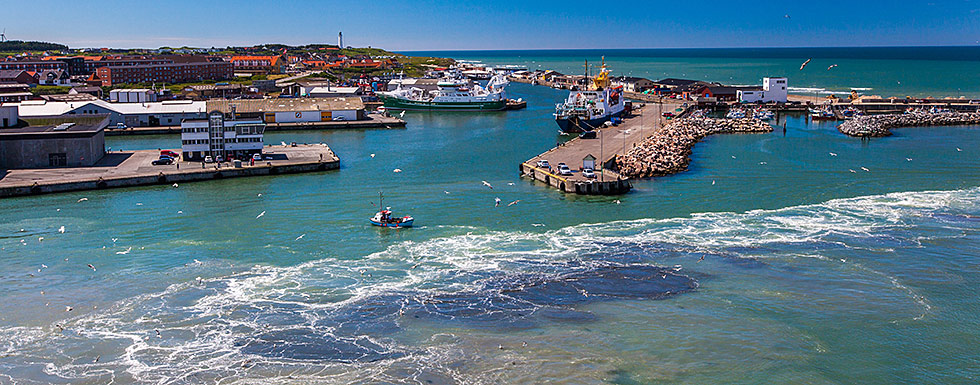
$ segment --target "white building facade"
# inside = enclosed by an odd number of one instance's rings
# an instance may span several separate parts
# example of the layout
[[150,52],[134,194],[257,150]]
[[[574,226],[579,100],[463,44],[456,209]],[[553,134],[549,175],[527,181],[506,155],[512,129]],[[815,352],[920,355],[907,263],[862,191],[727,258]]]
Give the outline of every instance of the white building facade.
[[154,91],[147,89],[116,89],[110,91],[110,102],[117,103],[138,103],[157,102],[157,95]]
[[186,120],[181,123],[181,132],[182,154],[185,160],[199,161],[208,156],[215,158],[219,156],[225,159],[237,159],[248,160],[254,154],[262,154],[265,124],[258,120],[225,120],[223,114],[219,112],[208,114],[208,120]]
[[763,79],[762,91],[748,91],[738,90],[737,97],[740,102],[747,103],[758,103],[756,102],[768,103],[772,102],[783,103],[787,102],[788,90],[787,78],[781,77],[772,78],[768,77]]

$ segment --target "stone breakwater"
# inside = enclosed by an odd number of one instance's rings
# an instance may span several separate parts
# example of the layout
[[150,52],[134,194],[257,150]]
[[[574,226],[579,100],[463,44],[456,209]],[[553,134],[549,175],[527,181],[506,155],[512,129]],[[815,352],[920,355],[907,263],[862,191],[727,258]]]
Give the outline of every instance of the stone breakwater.
[[690,162],[690,155],[695,144],[708,135],[726,133],[758,133],[771,132],[773,129],[771,125],[763,121],[747,118],[735,119],[687,118],[674,121],[650,137],[646,139],[625,154],[617,155],[615,161],[621,175],[631,178],[644,178],[674,174],[686,170]]
[[891,135],[891,129],[902,127],[933,126],[968,125],[980,125],[980,113],[943,112],[939,113],[916,112],[899,115],[872,115],[859,117],[845,122],[838,126],[838,130],[846,135],[858,137],[882,137]]

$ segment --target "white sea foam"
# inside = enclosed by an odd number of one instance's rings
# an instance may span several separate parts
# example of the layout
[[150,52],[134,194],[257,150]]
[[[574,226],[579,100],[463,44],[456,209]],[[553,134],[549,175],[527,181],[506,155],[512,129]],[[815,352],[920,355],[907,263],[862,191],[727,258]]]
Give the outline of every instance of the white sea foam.
[[793,94],[808,94],[831,95],[847,94],[852,91],[856,91],[860,93],[873,90],[873,88],[857,87],[847,87],[846,89],[836,90],[831,90],[826,88],[814,87],[788,87],[788,91]]

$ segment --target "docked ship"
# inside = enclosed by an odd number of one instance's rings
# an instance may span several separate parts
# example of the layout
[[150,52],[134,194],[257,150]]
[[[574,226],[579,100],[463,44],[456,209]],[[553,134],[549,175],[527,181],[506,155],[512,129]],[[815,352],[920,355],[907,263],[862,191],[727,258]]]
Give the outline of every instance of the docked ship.
[[507,99],[504,89],[509,83],[503,75],[495,74],[489,81],[486,87],[475,84],[471,85],[468,79],[456,77],[446,78],[439,81],[435,90],[426,90],[418,87],[402,88],[401,83],[394,91],[379,92],[378,96],[386,109],[407,110],[445,110],[468,111],[495,111],[507,108]]
[[555,119],[562,132],[575,133],[594,130],[614,117],[620,117],[625,109],[625,102],[622,87],[612,87],[608,71],[603,61],[600,72],[584,90],[572,90],[564,102],[556,106]]

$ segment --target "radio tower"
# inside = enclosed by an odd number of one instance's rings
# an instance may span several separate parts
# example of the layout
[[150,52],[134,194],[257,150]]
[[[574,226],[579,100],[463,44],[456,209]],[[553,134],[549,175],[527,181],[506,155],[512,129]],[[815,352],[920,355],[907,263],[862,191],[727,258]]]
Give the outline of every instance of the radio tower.
[[344,47],[343,42],[343,38],[342,31],[338,33],[338,47],[341,49],[345,48]]

